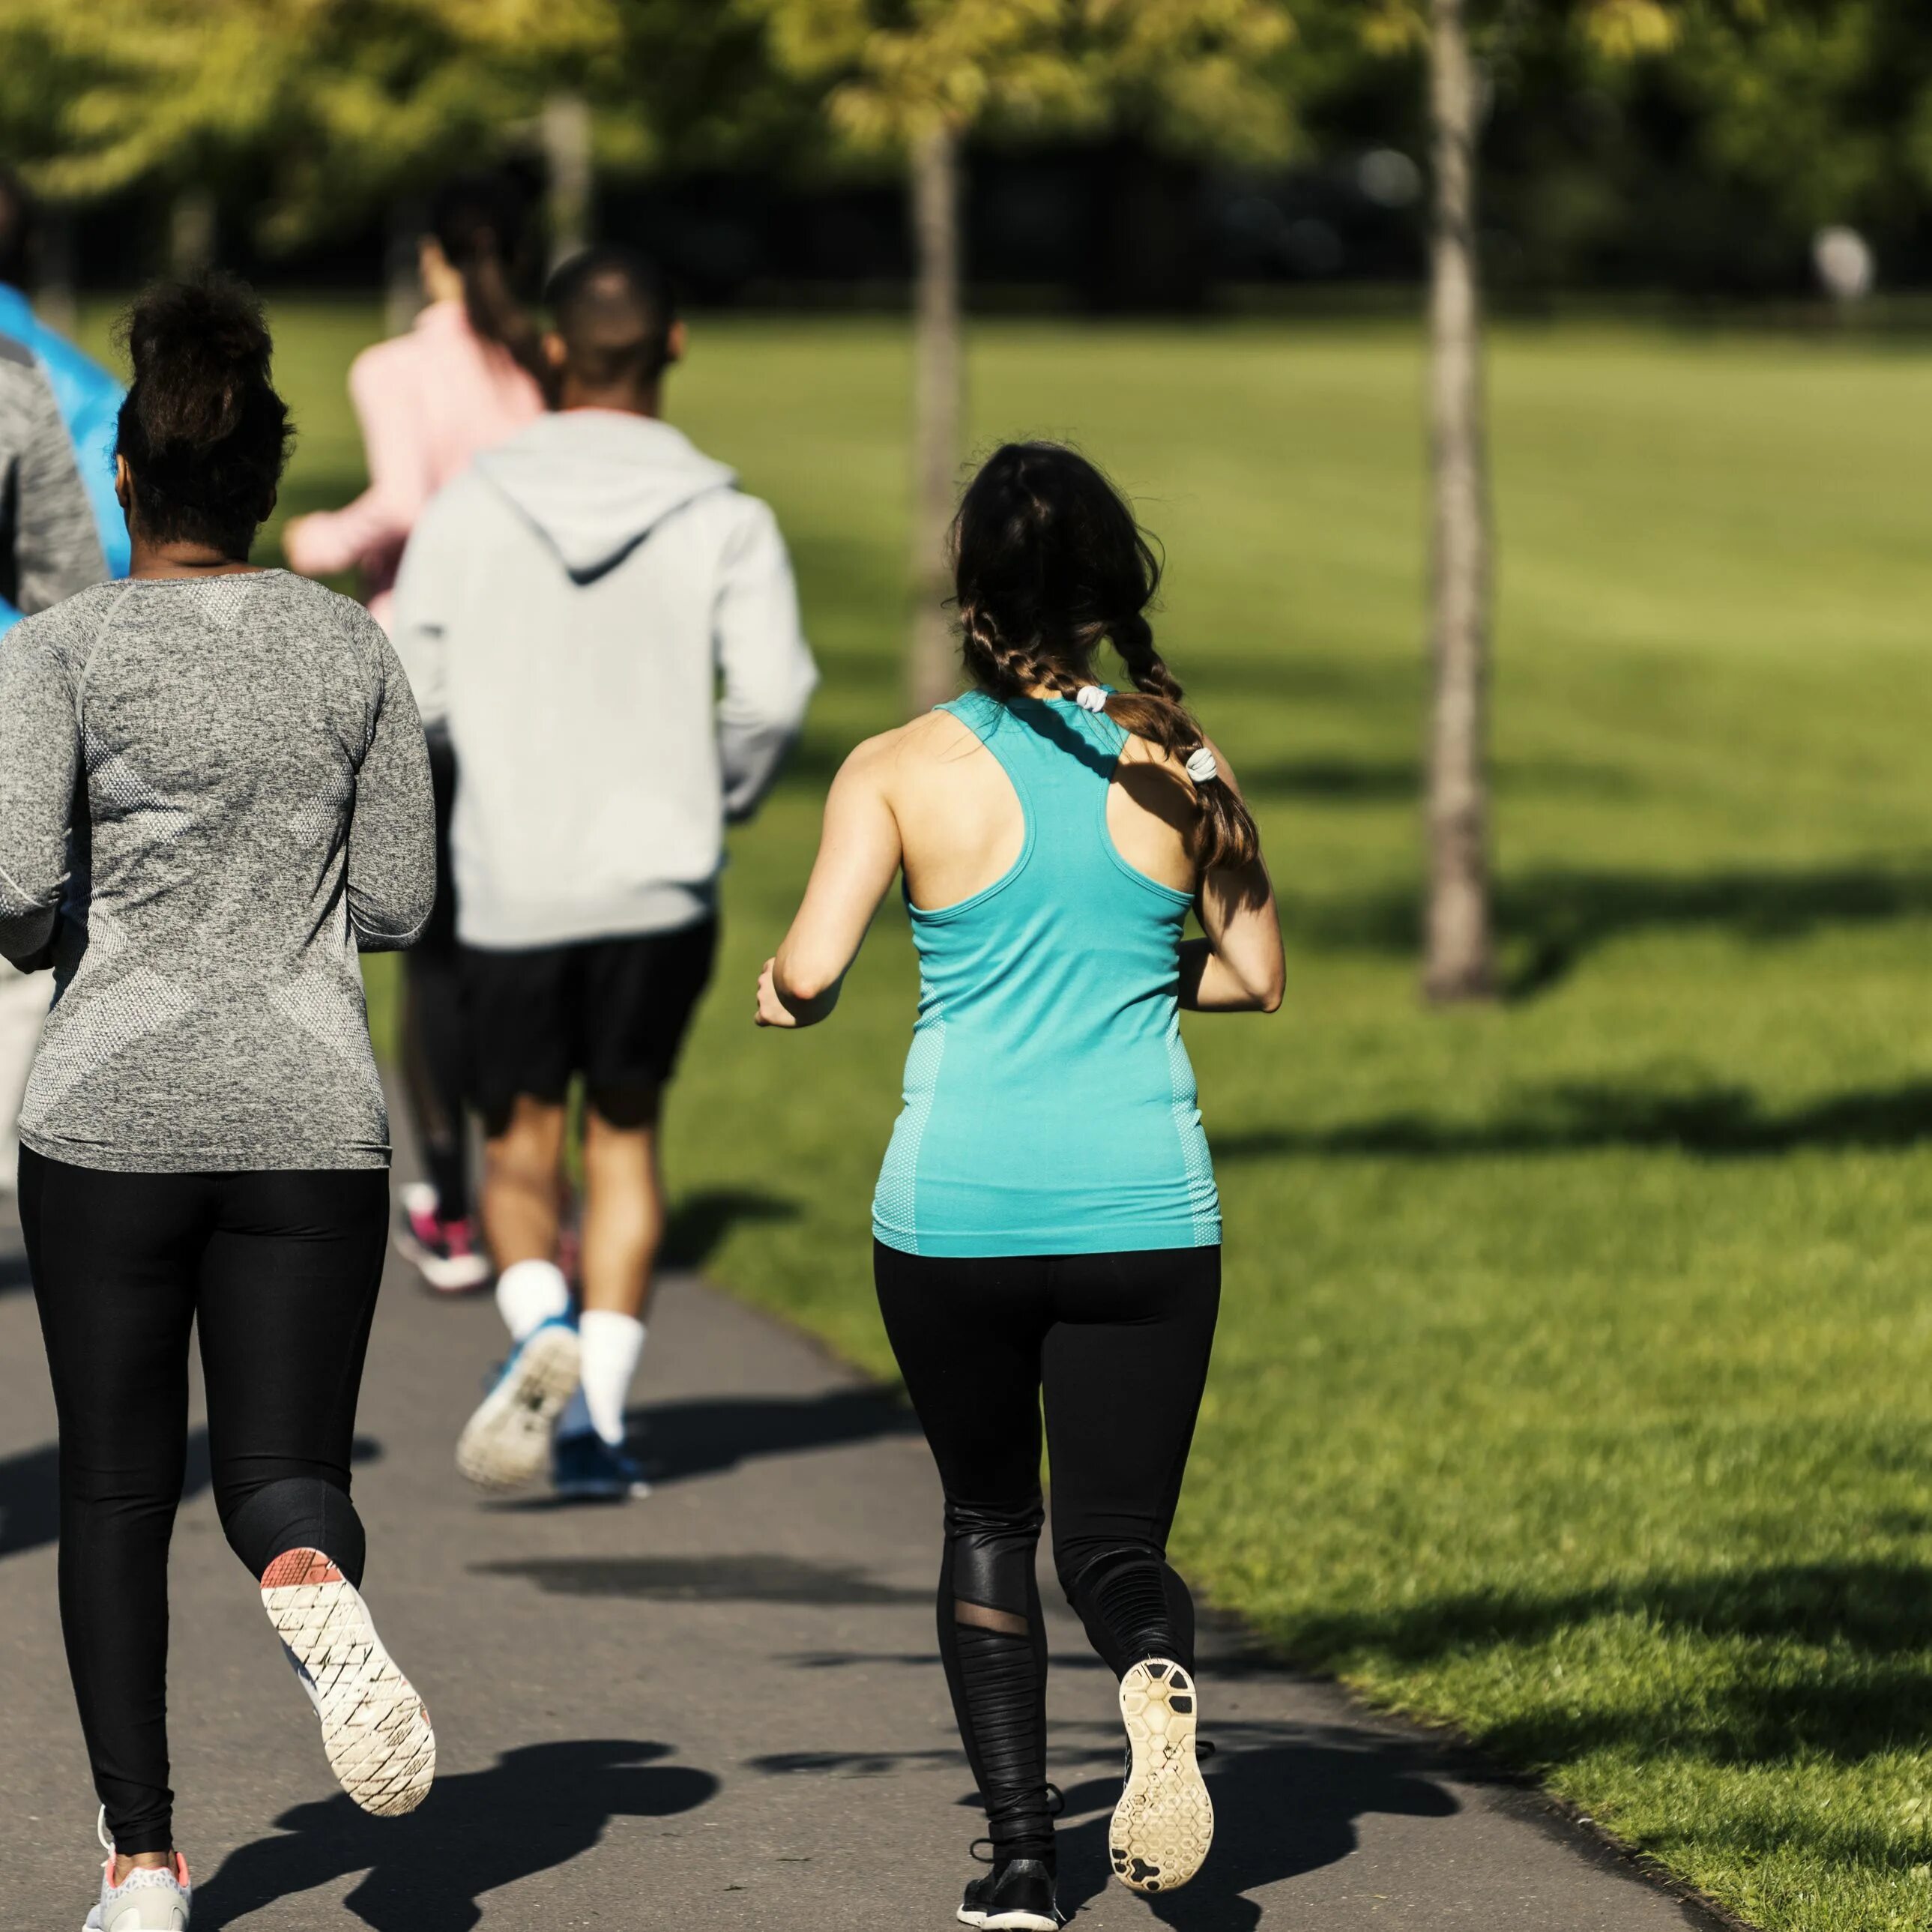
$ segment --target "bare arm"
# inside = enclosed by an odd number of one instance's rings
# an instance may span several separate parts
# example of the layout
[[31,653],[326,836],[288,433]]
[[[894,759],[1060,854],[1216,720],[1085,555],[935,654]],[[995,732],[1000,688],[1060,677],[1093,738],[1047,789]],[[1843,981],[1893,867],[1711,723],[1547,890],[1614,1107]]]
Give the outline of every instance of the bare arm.
[[[1259,856],[1246,866],[1210,871],[1201,880],[1196,908],[1206,938],[1184,943],[1181,949],[1180,1003],[1184,1008],[1205,1012],[1276,1012],[1282,1001],[1285,976],[1283,948],[1273,888],[1264,862]],[[1213,746],[1222,782],[1238,790],[1232,770],[1219,750]]]
[[902,848],[898,826],[886,794],[885,778],[898,734],[894,733],[863,742],[846,760],[827,796],[820,850],[801,906],[775,958],[766,963],[760,978],[756,1024],[787,1028],[814,1024],[826,1018],[836,1004],[842,980],[860,948],[871,920],[900,868]]
[[769,508],[754,500],[745,499],[740,526],[728,549],[715,618],[716,650],[724,687],[718,709],[719,747],[728,820],[736,824],[749,818],[776,777],[785,754],[800,731],[818,675],[802,628],[794,580],[785,547]]

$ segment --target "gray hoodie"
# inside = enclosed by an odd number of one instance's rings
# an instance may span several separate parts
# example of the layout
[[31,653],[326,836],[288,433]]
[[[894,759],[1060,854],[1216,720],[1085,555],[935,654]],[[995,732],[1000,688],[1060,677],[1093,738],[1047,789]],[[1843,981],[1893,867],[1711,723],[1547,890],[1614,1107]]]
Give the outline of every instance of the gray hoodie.
[[726,820],[748,816],[773,778],[816,682],[787,552],[768,506],[736,490],[734,474],[663,422],[617,412],[580,409],[542,418],[480,458],[429,505],[408,543],[397,586],[394,637],[427,726],[447,729],[459,776],[452,836],[460,938],[482,948],[517,950],[679,928],[711,911]]

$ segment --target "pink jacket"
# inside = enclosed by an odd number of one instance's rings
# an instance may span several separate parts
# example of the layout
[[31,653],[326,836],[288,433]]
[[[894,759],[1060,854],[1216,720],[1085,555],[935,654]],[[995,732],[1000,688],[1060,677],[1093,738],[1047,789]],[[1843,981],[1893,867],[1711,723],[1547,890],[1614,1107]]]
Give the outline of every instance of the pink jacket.
[[425,505],[481,452],[502,441],[544,412],[537,383],[503,350],[477,337],[460,302],[448,301],[426,307],[410,333],[374,345],[358,356],[351,367],[348,388],[362,428],[370,482],[363,494],[340,510],[292,520],[284,531],[284,550],[292,568],[314,577],[354,569],[360,572],[371,614],[388,627],[398,568],[409,536]]

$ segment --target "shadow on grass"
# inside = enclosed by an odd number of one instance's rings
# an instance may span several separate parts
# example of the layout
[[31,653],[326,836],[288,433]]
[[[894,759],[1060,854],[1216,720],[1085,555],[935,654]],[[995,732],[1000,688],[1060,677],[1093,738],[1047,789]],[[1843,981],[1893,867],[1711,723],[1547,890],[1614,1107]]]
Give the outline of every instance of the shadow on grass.
[[1216,1136],[1216,1158],[1226,1162],[1271,1157],[1384,1156],[1424,1160],[1572,1152],[1610,1148],[1670,1149],[1712,1158],[1778,1156],[1804,1149],[1901,1150],[1932,1138],[1932,1082],[1914,1082],[1889,1088],[1854,1090],[1782,1112],[1768,1109],[1748,1088],[1719,1086],[1674,1094],[1589,1083],[1560,1084],[1541,1090],[1497,1118],[1459,1123],[1420,1114],[1400,1114],[1321,1129],[1266,1128]]
[[400,1820],[381,1820],[362,1813],[346,1796],[292,1808],[275,1821],[280,1833],[238,1848],[194,1893],[196,1932],[227,1925],[275,1902],[360,1872],[365,1874],[345,1899],[347,1912],[376,1932],[470,1932],[482,1921],[484,1897],[520,1879],[567,1864],[595,1848],[611,1819],[669,1817],[704,1804],[718,1790],[718,1778],[703,1769],[656,1763],[673,1749],[663,1743],[592,1740],[540,1743],[506,1752],[490,1769],[440,1776],[421,1808]]
[[[1546,868],[1499,882],[1496,905],[1509,998],[1525,999],[1558,982],[1595,948],[1621,937],[1647,932],[1714,928],[1760,944],[1794,939],[1825,928],[1932,916],[1932,872],[1868,864],[1797,870],[1731,868],[1694,875]],[[1286,896],[1282,902],[1283,926],[1291,938],[1316,950],[1366,950],[1412,957],[1419,946],[1420,888],[1321,898]]]
[[[1244,760],[1238,764],[1238,779],[1244,795],[1260,802],[1293,801],[1342,806],[1376,804],[1416,805],[1421,797],[1422,766],[1416,758],[1317,755],[1275,760]],[[1498,796],[1576,795],[1628,799],[1642,788],[1633,775],[1617,768],[1550,760],[1498,762],[1492,775],[1492,788]]]
[[1550,1597],[1484,1592],[1416,1604],[1394,1612],[1311,1618],[1291,1634],[1296,1654],[1333,1667],[1365,1656],[1411,1669],[1493,1651],[1539,1646],[1586,1628],[1634,1619],[1658,1645],[1703,1640],[1714,1652],[1698,1669],[1695,1694],[1630,1696],[1622,1688],[1594,1700],[1589,1672],[1574,1672],[1536,1708],[1484,1733],[1482,1746],[1517,1764],[1550,1764],[1603,1749],[1692,1756],[1737,1766],[1821,1755],[1850,1762],[1932,1736],[1932,1568],[1906,1560],[1786,1564],[1648,1578]]

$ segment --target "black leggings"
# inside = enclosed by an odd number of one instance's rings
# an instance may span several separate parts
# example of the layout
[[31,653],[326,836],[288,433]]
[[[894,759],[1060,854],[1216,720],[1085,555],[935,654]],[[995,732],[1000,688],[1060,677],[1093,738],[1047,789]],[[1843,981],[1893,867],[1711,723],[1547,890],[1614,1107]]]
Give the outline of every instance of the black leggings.
[[1149,1656],[1194,1666],[1192,1600],[1165,1554],[1209,1360],[1219,1298],[1220,1248],[1010,1258],[918,1258],[874,1243],[874,1278],[886,1331],[937,1463],[945,1495],[945,1540],[938,1601],[939,1643],[962,1738],[986,1810],[997,1858],[1052,1857],[1045,1765],[1046,1650],[1034,1560],[1044,1511],[1040,1480],[1042,1396],[1052,1478],[1054,1554],[1059,1580],[1095,1649],[1117,1676]]
[[439,1196],[439,1212],[451,1219],[469,1214],[471,1204],[465,1100],[469,1055],[449,840],[457,777],[454,753],[445,734],[433,731],[428,738],[435,811],[437,878],[435,905],[429,926],[417,944],[404,956],[401,1051],[404,1084],[424,1173]]
[[256,1577],[284,1550],[316,1546],[359,1582],[365,1540],[349,1496],[353,1418],[387,1240],[388,1174],[378,1169],[170,1174],[116,1172],[71,1166],[21,1151],[20,1214],[56,1396],[60,1440],[59,1598],[67,1654],[97,1790],[118,1850],[128,1854],[172,1848],[166,1713],[168,1546],[184,1478],[188,1431],[189,1334],[197,1321],[206,1390],[212,1490],[230,1544]]

